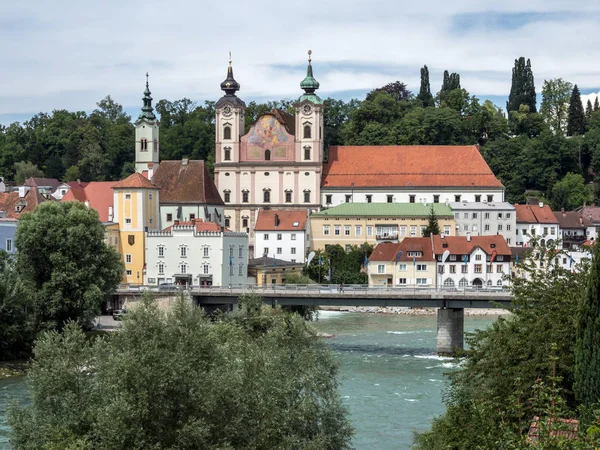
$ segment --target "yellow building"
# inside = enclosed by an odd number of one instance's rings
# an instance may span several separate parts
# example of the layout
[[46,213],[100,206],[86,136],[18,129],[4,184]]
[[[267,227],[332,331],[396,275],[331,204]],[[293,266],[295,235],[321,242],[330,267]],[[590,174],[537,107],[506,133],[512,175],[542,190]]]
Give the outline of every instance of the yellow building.
[[286,279],[289,275],[302,275],[302,272],[304,264],[271,258],[265,257],[256,258],[249,261],[248,266],[248,273],[249,283],[259,286],[283,285]]
[[141,174],[136,172],[113,186],[113,201],[114,215],[113,222],[118,223],[119,235],[119,245],[125,268],[123,282],[129,284],[143,284],[145,277],[145,231],[159,231],[159,189]]
[[382,285],[407,286],[414,287],[436,287],[436,262],[433,254],[431,238],[422,237],[420,238],[406,238],[399,243],[385,242],[378,244],[369,258],[368,271],[369,286]]
[[[373,245],[387,241],[397,242],[407,237],[421,237],[428,223],[428,219],[432,205],[417,203],[345,203],[310,215],[310,245],[312,250],[323,249],[329,245],[340,245],[347,250],[353,245],[360,245],[366,242]],[[448,236],[455,236],[455,225],[454,216],[449,206],[444,204],[434,203],[433,207],[441,232]]]

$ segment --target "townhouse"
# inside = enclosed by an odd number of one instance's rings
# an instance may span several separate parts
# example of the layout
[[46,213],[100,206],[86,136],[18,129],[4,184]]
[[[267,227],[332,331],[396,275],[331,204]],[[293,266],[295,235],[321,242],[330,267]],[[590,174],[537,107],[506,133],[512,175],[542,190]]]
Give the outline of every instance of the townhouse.
[[308,223],[308,210],[260,210],[258,216],[255,228],[255,255],[269,256],[280,260],[288,261],[294,263],[304,263],[307,254],[309,238],[307,231]]

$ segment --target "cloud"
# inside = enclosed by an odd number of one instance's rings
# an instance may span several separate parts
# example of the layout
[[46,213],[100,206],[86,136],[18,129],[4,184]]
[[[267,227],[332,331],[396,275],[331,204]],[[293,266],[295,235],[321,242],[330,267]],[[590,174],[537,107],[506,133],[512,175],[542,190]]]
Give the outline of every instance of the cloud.
[[538,92],[544,79],[560,77],[578,84],[582,91],[600,90],[600,14],[599,1],[579,0],[574,14],[572,2],[553,0],[506,0],[502,2],[480,0],[391,2],[382,0],[328,1],[304,0],[301,8],[288,2],[245,2],[240,0],[206,3],[183,0],[164,1],[148,0],[86,2],[63,0],[58,3],[35,1],[6,3],[0,23],[0,122],[52,109],[93,110],[95,103],[108,94],[129,109],[139,108],[147,70],[149,74],[154,99],[217,100],[222,94],[218,86],[225,77],[229,50],[233,52],[235,77],[243,88],[239,94],[244,100],[291,98],[301,95],[299,84],[305,73],[308,47],[313,50],[314,75],[321,84],[320,95],[347,98],[348,93],[362,93],[399,79],[418,92],[419,70],[424,63],[430,68],[432,92],[438,92],[444,69],[460,73],[462,86],[482,98],[502,98],[509,94],[513,61],[520,56],[531,58]]

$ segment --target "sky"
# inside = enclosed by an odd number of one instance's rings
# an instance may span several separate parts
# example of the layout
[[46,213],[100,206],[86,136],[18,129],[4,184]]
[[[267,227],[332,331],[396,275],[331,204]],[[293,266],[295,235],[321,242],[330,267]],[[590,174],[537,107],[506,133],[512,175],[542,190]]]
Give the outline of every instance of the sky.
[[596,0],[504,0],[404,1],[362,0],[304,0],[300,2],[221,1],[205,2],[186,0],[104,0],[100,2],[30,0],[26,2],[3,2],[0,20],[0,125],[29,119],[33,114],[60,109],[91,111],[97,102],[109,94],[135,117],[139,113],[146,72],[150,72],[150,86],[154,99],[176,100],[186,97],[199,103],[220,98],[219,84],[225,78],[229,50],[232,54],[235,79],[242,85],[238,96],[248,102],[294,98],[302,94],[299,85],[306,72],[307,50],[311,48],[315,78],[321,83],[320,96],[343,99],[362,98],[366,92],[396,80],[404,81],[413,92],[418,92],[421,66],[428,64],[433,94],[440,89],[443,70],[460,73],[462,87],[482,99],[489,99],[504,107],[511,83],[511,71],[516,57],[524,56],[531,59],[538,94],[545,79],[560,77],[578,85],[583,94],[591,94],[592,101],[600,90],[600,2]]

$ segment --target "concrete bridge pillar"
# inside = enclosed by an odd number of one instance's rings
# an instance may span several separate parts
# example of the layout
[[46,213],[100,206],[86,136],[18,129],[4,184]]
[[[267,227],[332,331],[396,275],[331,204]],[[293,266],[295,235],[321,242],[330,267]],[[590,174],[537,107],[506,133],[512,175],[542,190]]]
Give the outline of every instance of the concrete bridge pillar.
[[463,350],[464,346],[464,309],[440,308],[437,313],[437,353],[441,356],[454,356],[458,350]]

